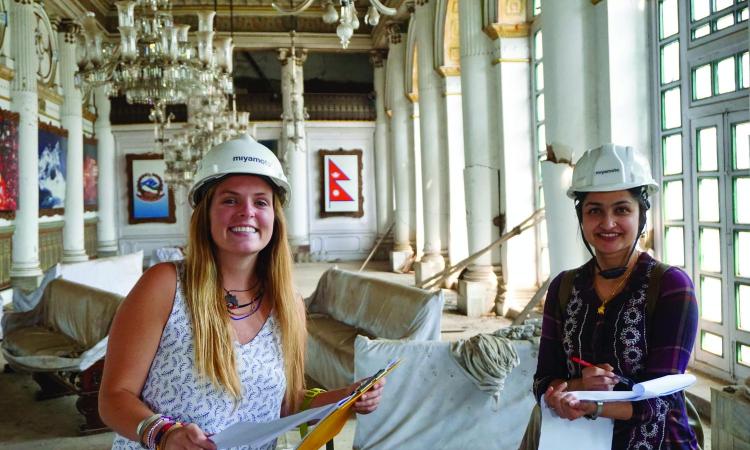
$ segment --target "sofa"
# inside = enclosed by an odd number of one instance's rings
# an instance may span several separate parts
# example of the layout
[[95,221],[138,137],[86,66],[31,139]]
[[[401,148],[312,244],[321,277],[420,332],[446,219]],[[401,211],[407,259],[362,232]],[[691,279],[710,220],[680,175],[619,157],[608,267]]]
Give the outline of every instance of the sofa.
[[430,449],[441,450],[492,449],[505,450],[518,448],[535,401],[531,389],[536,365],[538,345],[529,340],[510,340],[520,363],[506,376],[499,395],[482,389],[474,378],[451,354],[451,342],[435,341],[409,341],[373,340],[360,335],[355,342],[355,379],[371,375],[394,358],[402,359],[400,363],[388,376],[379,408],[369,415],[358,415],[353,448],[359,450],[415,450]]
[[40,400],[72,394],[79,395],[76,405],[79,412],[84,415],[86,421],[79,431],[84,434],[106,430],[98,414],[98,394],[107,342],[107,337],[114,315],[124,296],[59,278],[47,283],[39,301],[32,310],[6,313],[1,320],[5,335],[1,345],[3,356],[12,370],[31,373],[41,389],[35,397]]
[[372,338],[381,338],[397,340],[436,341],[440,339],[440,328],[444,298],[441,291],[432,292],[387,281],[358,273],[331,268],[322,275],[313,294],[306,299],[308,336],[306,353],[305,372],[311,383],[329,389],[338,388],[352,383],[355,379],[354,367],[355,355],[355,338],[360,335]]

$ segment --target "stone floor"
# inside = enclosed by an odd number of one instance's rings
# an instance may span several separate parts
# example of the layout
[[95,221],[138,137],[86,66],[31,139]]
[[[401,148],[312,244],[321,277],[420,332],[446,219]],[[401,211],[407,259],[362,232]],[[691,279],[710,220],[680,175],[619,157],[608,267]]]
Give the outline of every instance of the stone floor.
[[[112,432],[83,437],[78,435],[77,430],[83,419],[75,410],[75,397],[66,397],[38,402],[33,399],[37,386],[27,374],[13,373],[0,373],[0,449],[37,450],[89,450],[110,448],[113,437]],[[506,319],[495,317],[468,318],[455,311],[456,297],[454,291],[446,291],[446,307],[444,311],[442,326],[444,340],[455,340],[483,332],[490,332],[509,324]],[[317,263],[303,263],[295,266],[295,283],[299,292],[305,296],[313,292],[320,276],[326,269],[335,264]],[[398,274],[386,272],[386,264],[372,261],[365,270],[368,274],[404,284],[414,285],[414,274]],[[334,447],[338,450],[352,448],[355,424],[352,419],[336,438]],[[289,433],[279,440],[278,448],[291,449],[299,442],[299,434]],[[337,263],[341,269],[355,270],[359,268],[359,263]],[[0,368],[5,362],[0,355]]]

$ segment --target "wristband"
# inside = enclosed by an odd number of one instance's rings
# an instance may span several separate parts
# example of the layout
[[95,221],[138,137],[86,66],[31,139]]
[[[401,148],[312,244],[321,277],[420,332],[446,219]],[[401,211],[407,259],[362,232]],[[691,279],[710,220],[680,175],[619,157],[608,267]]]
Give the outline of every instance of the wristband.
[[604,406],[604,402],[602,401],[596,401],[596,408],[594,412],[590,414],[585,414],[587,415],[583,416],[590,420],[595,420],[600,416],[603,411]]
[[144,442],[143,438],[146,430],[149,426],[161,416],[160,414],[153,414],[153,415],[145,418],[137,425],[136,433],[139,437],[139,442],[142,448],[147,449],[149,448]]
[[[304,399],[300,407],[300,412],[307,410],[310,406],[315,397],[322,393],[326,392],[326,390],[318,388],[314,388],[305,391]],[[300,434],[303,439],[307,433],[308,429],[308,423],[304,423],[299,426]]]

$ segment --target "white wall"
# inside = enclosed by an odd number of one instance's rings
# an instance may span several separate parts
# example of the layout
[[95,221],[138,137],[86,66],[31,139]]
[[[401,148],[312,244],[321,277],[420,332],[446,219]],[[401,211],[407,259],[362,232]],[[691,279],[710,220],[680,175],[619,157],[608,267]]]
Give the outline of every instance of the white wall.
[[[309,172],[307,196],[309,204],[310,242],[311,258],[316,261],[355,260],[364,259],[369,253],[376,238],[376,224],[373,146],[374,122],[306,122],[308,156],[307,167]],[[121,254],[144,250],[144,263],[148,264],[154,250],[161,247],[181,246],[186,243],[189,218],[192,211],[187,201],[187,192],[183,188],[175,191],[176,214],[177,224],[150,223],[129,225],[128,219],[126,153],[155,153],[152,125],[122,125],[113,127],[116,147],[116,179],[117,216],[119,247]],[[318,157],[318,149],[334,150],[339,148],[363,150],[363,179],[364,216],[360,218],[344,217],[320,218],[320,196],[322,185]],[[280,122],[259,122],[254,125],[255,138],[259,140],[279,139]],[[177,124],[172,131],[179,129]]]

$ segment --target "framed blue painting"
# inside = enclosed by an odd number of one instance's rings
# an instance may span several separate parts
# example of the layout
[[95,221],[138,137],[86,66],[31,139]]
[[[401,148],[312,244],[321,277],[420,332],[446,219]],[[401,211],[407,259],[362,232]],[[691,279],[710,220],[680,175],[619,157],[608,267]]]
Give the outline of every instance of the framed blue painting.
[[39,123],[38,131],[39,183],[39,204],[40,214],[46,215],[64,214],[64,209],[67,172],[67,130],[44,123]]
[[176,223],[174,195],[172,189],[166,184],[164,175],[166,167],[162,154],[126,154],[127,167],[129,224],[152,223]]

